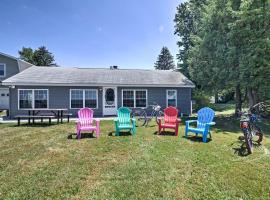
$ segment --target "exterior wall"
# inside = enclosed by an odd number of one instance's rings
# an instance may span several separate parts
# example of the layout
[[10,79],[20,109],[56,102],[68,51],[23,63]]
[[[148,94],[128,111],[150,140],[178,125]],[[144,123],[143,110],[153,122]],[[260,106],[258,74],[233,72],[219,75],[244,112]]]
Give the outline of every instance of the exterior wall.
[[58,87],[51,87],[41,86],[43,87],[38,86],[32,87],[34,86],[16,86],[15,89],[10,89],[10,114],[11,118],[14,118],[14,116],[23,114],[27,114],[27,111],[23,110],[18,110],[18,89],[48,89],[49,91],[49,109],[60,108],[67,108],[69,113],[73,114],[72,118],[77,116],[78,109],[70,109],[70,89],[98,89],[98,107],[99,108],[95,109],[94,108],[95,116],[102,116],[102,91],[99,89],[102,87],[62,87],[64,86]]
[[167,93],[167,90],[177,90],[177,107],[180,113],[187,114],[185,115],[190,115],[191,113],[191,88],[158,88],[148,87],[144,88],[128,87],[118,87],[118,107],[122,107],[122,90],[125,89],[143,89],[147,90],[147,107],[148,105],[147,112],[149,114],[151,114],[152,108],[148,106],[154,104],[154,102],[160,105],[162,110],[167,107],[167,101],[166,97]]
[[[103,98],[102,87],[73,87],[53,86],[55,87],[47,86],[49,87],[44,86],[40,87],[41,86],[17,86],[14,88],[10,88],[10,115],[12,119],[15,115],[22,114],[27,114],[27,111],[23,110],[18,110],[18,89],[49,89],[49,109],[58,108],[68,108],[68,112],[73,114],[73,118],[77,116],[78,109],[70,109],[70,89],[98,89],[98,108],[94,110],[96,116],[103,116]],[[117,87],[117,97],[118,107],[122,107],[122,89],[146,89],[148,98],[147,104],[150,105],[154,102],[158,103],[162,108],[162,109],[166,108],[166,90],[171,89],[177,90],[177,106],[181,113],[190,114],[191,106],[191,88],[149,88],[151,87],[146,88],[126,87]],[[151,108],[147,108],[148,113],[151,113]]]
[[6,76],[4,77],[0,77],[0,82],[1,82],[6,79],[18,73],[19,73],[19,69],[17,60],[1,55],[0,56],[0,63],[2,63],[6,64]]

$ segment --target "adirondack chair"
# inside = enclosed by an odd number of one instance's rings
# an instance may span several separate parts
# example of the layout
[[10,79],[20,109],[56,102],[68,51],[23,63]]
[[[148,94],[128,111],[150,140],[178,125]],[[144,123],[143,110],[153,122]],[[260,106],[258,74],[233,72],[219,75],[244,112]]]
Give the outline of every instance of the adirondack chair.
[[[179,123],[182,121],[176,117],[178,117],[178,109],[177,109],[174,107],[167,107],[164,111],[164,118],[159,118],[158,121],[158,135],[159,133],[160,135],[162,128],[164,132],[165,130],[165,128],[172,129],[176,130],[175,131],[175,136],[178,136],[178,131]],[[162,120],[163,119],[165,120]]]
[[[76,121],[77,137],[79,140],[81,137],[81,132],[84,131],[89,131],[96,132],[96,137],[98,138],[100,135],[100,120],[96,119],[93,118],[94,111],[92,109],[88,108],[83,108],[78,111],[78,120]],[[96,125],[94,127],[93,122],[94,121],[96,121]]]
[[125,107],[122,107],[118,109],[117,114],[119,116],[115,119],[114,120],[115,124],[116,136],[119,136],[120,131],[123,130],[131,130],[133,135],[137,134],[136,133],[136,129],[135,124],[136,126],[136,121],[133,117],[131,120],[131,111],[130,109]]
[[[210,108],[206,107],[201,109],[198,111],[198,119],[196,120],[192,120],[186,121],[186,127],[185,136],[188,137],[188,132],[192,132],[196,134],[197,137],[199,135],[197,134],[202,134],[204,144],[205,142],[206,144],[208,134],[209,134],[211,138],[210,130],[210,126],[215,125],[215,121],[214,123],[213,121],[215,114],[213,110]],[[197,127],[196,128],[190,127],[190,123],[195,123],[195,122],[197,123]]]

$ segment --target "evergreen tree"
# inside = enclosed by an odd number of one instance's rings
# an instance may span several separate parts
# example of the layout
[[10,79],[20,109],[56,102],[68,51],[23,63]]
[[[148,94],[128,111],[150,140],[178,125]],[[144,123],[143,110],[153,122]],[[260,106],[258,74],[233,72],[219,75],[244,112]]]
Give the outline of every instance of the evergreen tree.
[[48,66],[57,65],[53,62],[55,61],[54,58],[53,54],[47,50],[45,46],[42,46],[40,47],[34,51],[33,50],[31,47],[27,48],[23,47],[21,51],[19,51],[20,59],[24,60],[34,65],[39,66]]
[[175,21],[175,34],[179,36],[180,40],[180,41],[176,42],[179,47],[179,52],[177,55],[178,62],[177,67],[183,74],[189,78],[190,78],[190,76],[188,68],[188,61],[189,57],[190,49],[193,45],[192,40],[192,36],[197,34],[198,32],[202,17],[202,11],[204,10],[204,6],[206,5],[208,0],[192,0],[181,3],[177,8],[177,12],[175,16],[174,23]]
[[159,56],[158,57],[157,62],[156,62],[154,67],[156,68],[154,69],[161,70],[168,70],[175,69],[175,64],[173,58],[173,57],[170,52],[168,48],[167,47],[163,47]]

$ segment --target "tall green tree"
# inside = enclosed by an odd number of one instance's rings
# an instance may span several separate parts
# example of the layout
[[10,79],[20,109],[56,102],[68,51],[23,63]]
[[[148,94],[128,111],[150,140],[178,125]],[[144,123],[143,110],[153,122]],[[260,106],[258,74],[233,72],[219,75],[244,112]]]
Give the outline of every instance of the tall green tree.
[[173,57],[170,52],[168,48],[167,47],[163,47],[159,56],[158,57],[158,58],[154,66],[156,68],[154,69],[161,70],[168,70],[175,69],[175,65]]
[[191,0],[181,3],[177,8],[177,12],[175,16],[174,23],[175,21],[175,34],[178,35],[180,39],[177,43],[179,47],[179,52],[177,55],[178,62],[177,64],[177,68],[185,75],[189,78],[190,78],[190,76],[188,68],[188,60],[190,56],[189,53],[190,53],[190,49],[193,45],[192,38],[193,35],[197,35],[200,25],[205,4],[206,5],[208,1],[209,0]]
[[53,54],[44,46],[42,46],[35,50],[34,51],[31,47],[27,48],[23,47],[22,50],[19,51],[20,59],[24,60],[34,65],[39,66],[48,66],[57,65],[53,62],[55,61],[54,58]]
[[262,101],[267,97],[265,92],[270,90],[270,21],[270,0],[246,0],[242,2],[239,10],[236,14],[236,18],[235,22],[231,24],[232,29],[231,31],[232,41],[239,44],[238,49],[240,79],[242,83],[246,88],[248,99],[249,106],[252,106],[260,101]]

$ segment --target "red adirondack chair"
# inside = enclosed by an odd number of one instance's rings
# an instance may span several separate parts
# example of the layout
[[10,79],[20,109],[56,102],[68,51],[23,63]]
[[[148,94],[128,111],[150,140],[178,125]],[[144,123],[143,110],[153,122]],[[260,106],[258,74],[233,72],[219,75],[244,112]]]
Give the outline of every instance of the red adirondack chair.
[[179,124],[181,121],[181,119],[178,119],[178,109],[177,109],[174,107],[167,107],[164,111],[164,118],[159,118],[158,123],[158,135],[159,133],[160,135],[162,128],[164,132],[165,130],[165,128],[170,129],[174,129],[175,131],[175,135],[178,136],[178,130]]

